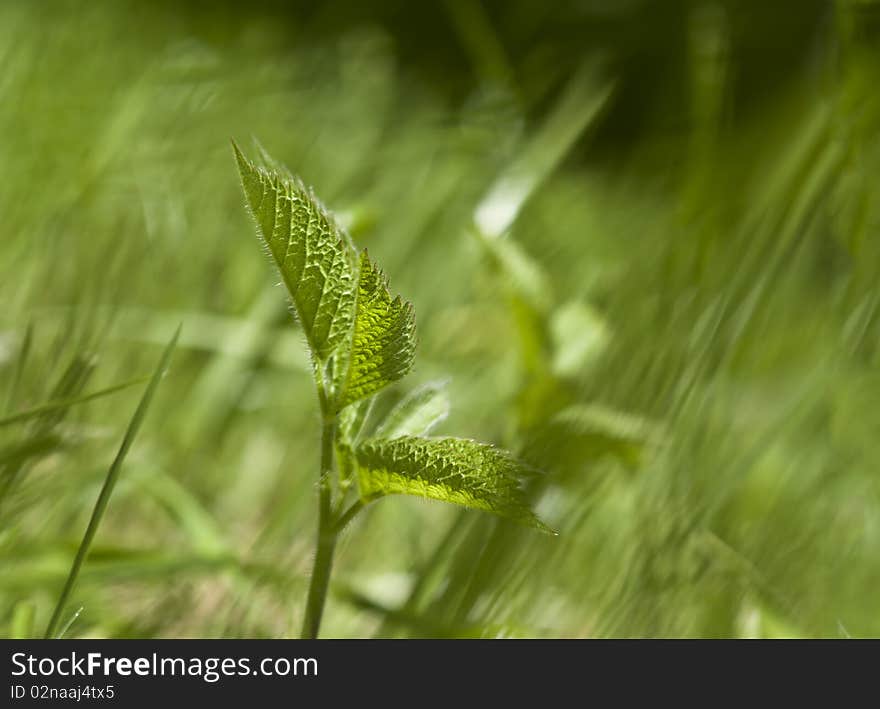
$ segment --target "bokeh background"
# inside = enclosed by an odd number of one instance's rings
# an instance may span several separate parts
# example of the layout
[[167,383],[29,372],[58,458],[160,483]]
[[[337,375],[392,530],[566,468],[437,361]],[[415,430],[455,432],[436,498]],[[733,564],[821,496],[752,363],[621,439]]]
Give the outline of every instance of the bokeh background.
[[150,374],[179,322],[181,341],[134,444],[63,621],[67,637],[287,637],[299,630],[314,538],[319,422],[305,348],[244,208],[229,139],[254,155],[254,140],[310,183],[416,307],[420,339],[416,370],[386,400],[425,382],[448,379],[453,409],[440,431],[505,445],[543,472],[530,489],[541,516],[561,533],[553,538],[478,513],[409,498],[387,498],[372,506],[342,539],[322,634],[339,637],[849,637],[880,635],[880,6],[876,0],[451,0],[436,3],[4,1],[0,12],[0,635],[43,634],[100,488],[146,383],[102,393]]

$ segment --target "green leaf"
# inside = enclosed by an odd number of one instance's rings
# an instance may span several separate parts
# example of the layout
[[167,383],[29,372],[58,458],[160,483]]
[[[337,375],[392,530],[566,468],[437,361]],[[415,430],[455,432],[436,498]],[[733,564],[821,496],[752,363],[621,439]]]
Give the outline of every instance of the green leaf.
[[506,452],[489,445],[466,439],[402,437],[393,440],[371,439],[361,444],[356,451],[359,489],[362,499],[369,500],[392,494],[406,494],[443,501],[489,512],[546,531],[551,531],[531,512],[521,485],[521,478],[530,471]]
[[248,205],[256,221],[259,233],[267,245],[293,301],[294,308],[313,353],[320,361],[327,361],[337,348],[350,337],[355,308],[357,266],[355,256],[347,237],[315,195],[288,172],[272,168],[267,169],[255,166],[233,145]]
[[392,297],[388,289],[387,279],[379,268],[372,263],[365,250],[361,255],[355,319],[348,367],[342,370],[343,379],[338,385],[340,408],[373,394],[389,384],[402,378],[411,370],[414,360],[416,344],[414,310],[410,303],[402,300],[400,296]]
[[450,403],[445,382],[431,382],[411,392],[395,405],[375,431],[375,438],[393,439],[405,436],[424,436],[449,415]]

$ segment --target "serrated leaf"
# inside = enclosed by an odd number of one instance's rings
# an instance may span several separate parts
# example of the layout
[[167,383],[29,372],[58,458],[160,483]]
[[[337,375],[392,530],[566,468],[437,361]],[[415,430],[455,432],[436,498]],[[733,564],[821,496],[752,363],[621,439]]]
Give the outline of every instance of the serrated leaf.
[[393,439],[404,436],[424,436],[449,415],[450,403],[445,382],[432,382],[412,391],[395,405],[375,431],[375,438]]
[[521,485],[521,478],[529,471],[508,453],[492,446],[467,439],[453,438],[421,438],[408,436],[392,440],[371,439],[362,443],[356,451],[360,496],[367,500],[391,494],[406,494],[447,502],[485,511],[546,531],[551,531],[531,512]]
[[258,231],[268,247],[292,299],[296,313],[313,353],[319,360],[324,361],[349,337],[354,317],[357,268],[355,257],[346,236],[314,194],[288,172],[254,165],[233,145],[248,205],[257,223]]
[[411,370],[414,360],[416,343],[415,330],[415,317],[412,305],[398,296],[392,298],[386,278],[380,269],[372,263],[365,250],[361,255],[355,317],[348,366],[341,371],[342,381],[337,385],[340,396],[338,404],[340,408],[373,394],[389,384],[402,378]]

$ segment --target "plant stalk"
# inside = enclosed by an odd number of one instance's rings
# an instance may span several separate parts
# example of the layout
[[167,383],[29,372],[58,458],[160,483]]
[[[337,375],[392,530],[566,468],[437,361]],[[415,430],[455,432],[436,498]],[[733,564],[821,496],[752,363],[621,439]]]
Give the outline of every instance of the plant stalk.
[[335,464],[334,443],[336,420],[334,415],[328,415],[323,394],[321,400],[324,413],[322,427],[321,470],[319,484],[319,516],[316,551],[309,589],[301,637],[305,639],[317,639],[329,584],[338,531],[332,513],[332,483]]
[[359,500],[354,503],[346,510],[337,516],[333,528],[337,534],[343,530],[365,506],[364,500]]

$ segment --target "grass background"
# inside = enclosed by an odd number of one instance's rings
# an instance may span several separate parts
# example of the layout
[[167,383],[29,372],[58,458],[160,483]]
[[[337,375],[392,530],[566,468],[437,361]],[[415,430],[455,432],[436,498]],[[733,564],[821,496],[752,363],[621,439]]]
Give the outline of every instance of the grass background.
[[[449,0],[439,3],[28,2],[8,0],[0,15],[0,635],[43,633],[104,479],[146,383],[81,402],[82,396],[149,376],[179,322],[182,340],[131,450],[65,616],[68,637],[273,637],[294,635],[300,624],[314,533],[319,421],[304,345],[245,211],[228,140],[258,141],[316,188],[417,309],[420,343],[416,370],[387,400],[420,383],[448,377],[454,410],[440,431],[503,444],[545,472],[532,491],[540,514],[561,532],[555,539],[435,503],[394,497],[375,504],[342,539],[323,629],[324,636],[687,637],[880,636],[880,193],[879,4],[873,0],[673,0],[658,2]],[[60,401],[22,420],[14,415]]]

